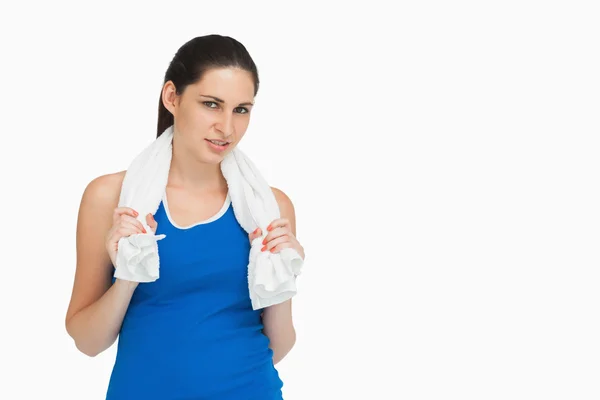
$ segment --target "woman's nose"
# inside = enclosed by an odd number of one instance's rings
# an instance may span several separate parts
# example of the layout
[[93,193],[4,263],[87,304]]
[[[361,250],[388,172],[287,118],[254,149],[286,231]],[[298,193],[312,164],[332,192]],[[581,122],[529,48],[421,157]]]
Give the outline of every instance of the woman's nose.
[[234,132],[233,115],[230,113],[223,113],[223,114],[220,118],[219,125],[219,129],[223,134],[226,137],[231,136]]

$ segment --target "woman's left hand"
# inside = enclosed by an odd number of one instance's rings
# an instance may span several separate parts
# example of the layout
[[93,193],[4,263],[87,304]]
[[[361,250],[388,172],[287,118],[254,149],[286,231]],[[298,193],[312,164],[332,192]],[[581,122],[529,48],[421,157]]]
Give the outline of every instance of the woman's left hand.
[[[285,218],[280,218],[273,220],[267,228],[268,233],[263,241],[263,247],[260,251],[270,251],[275,254],[285,248],[292,248],[296,250],[304,260],[305,256],[304,250],[292,232],[289,220]],[[262,230],[258,228],[248,236],[251,242],[258,237],[262,236]]]

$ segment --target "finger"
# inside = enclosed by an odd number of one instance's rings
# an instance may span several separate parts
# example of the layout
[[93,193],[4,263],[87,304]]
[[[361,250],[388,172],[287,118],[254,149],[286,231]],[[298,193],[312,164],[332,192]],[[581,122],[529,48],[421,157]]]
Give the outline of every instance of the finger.
[[255,231],[249,234],[249,239],[251,243],[254,239],[255,239],[261,236],[262,236],[262,231],[260,228],[256,228]]
[[131,208],[127,207],[118,207],[114,209],[113,214],[113,222],[116,222],[121,215],[124,214],[128,215],[135,218],[139,215],[138,212]]
[[267,242],[263,247],[263,251],[268,251],[280,244],[285,243],[290,241],[288,235],[284,235]]
[[146,215],[146,221],[148,225],[152,230],[153,233],[155,233],[157,228],[157,223],[154,218],[154,216],[150,213]]
[[128,237],[134,234],[135,234],[139,233],[137,229],[137,228],[121,226],[114,231],[112,235],[112,239],[113,241],[117,241],[122,237]]
[[290,231],[289,227],[277,227],[279,228],[275,228],[268,233],[263,241],[263,245],[270,241],[283,235],[289,234],[291,232]]
[[291,248],[292,246],[293,245],[289,242],[283,242],[285,243],[281,243],[274,247],[269,250],[271,253],[276,253],[280,251],[285,248]]
[[146,233],[147,233],[144,227],[141,222],[137,219],[125,214],[122,214],[120,218],[121,222],[126,222],[129,224],[136,226],[141,232]]
[[129,229],[134,231],[134,233],[147,233],[143,226],[141,228],[136,224],[127,220],[121,220],[119,224],[115,226],[119,227],[116,229],[123,228]]
[[289,220],[286,218],[280,218],[272,221],[267,228],[268,231],[270,231],[278,227],[283,227],[289,224]]

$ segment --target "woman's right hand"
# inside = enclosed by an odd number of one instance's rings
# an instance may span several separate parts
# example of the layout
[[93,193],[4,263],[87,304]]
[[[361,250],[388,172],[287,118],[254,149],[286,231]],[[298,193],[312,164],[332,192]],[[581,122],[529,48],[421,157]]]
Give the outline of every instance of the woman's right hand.
[[[105,245],[111,261],[116,268],[116,258],[119,240],[123,237],[127,237],[133,234],[143,233],[147,233],[142,224],[136,218],[139,214],[131,208],[127,207],[117,207],[113,213],[113,224],[106,236]],[[150,212],[146,217],[146,221],[149,227],[155,232],[157,224]]]

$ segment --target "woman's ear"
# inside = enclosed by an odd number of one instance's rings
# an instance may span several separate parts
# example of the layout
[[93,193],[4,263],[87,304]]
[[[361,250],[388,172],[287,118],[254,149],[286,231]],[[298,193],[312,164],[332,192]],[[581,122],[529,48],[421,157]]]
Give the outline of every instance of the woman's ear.
[[165,108],[175,117],[176,113],[177,97],[176,88],[173,82],[169,80],[163,85],[162,94],[162,101]]

